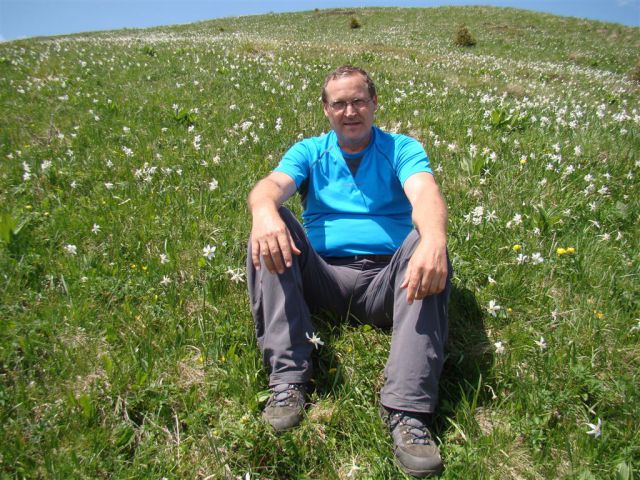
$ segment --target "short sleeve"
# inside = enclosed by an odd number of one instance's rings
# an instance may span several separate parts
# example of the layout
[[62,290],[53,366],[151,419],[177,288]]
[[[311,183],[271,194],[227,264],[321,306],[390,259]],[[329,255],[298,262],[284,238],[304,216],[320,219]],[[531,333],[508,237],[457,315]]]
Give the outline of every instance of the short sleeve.
[[275,169],[273,171],[285,173],[293,179],[298,189],[299,189],[303,182],[308,178],[309,172],[310,159],[312,154],[307,141],[303,141],[295,144],[286,152]]
[[396,140],[396,146],[397,152],[395,160],[396,161],[395,168],[399,179],[402,185],[412,175],[420,172],[433,173],[430,164],[429,159],[422,145],[416,140],[410,137],[404,136],[398,136]]

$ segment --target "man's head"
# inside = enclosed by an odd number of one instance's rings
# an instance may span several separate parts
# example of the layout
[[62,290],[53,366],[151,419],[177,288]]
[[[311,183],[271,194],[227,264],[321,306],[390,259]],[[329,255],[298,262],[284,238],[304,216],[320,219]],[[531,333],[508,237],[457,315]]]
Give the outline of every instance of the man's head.
[[374,83],[365,70],[347,65],[338,68],[326,77],[322,91],[322,98],[325,115],[329,121],[332,128],[337,133],[339,145],[347,152],[356,152],[364,149],[370,141],[374,116],[377,106],[377,97]]

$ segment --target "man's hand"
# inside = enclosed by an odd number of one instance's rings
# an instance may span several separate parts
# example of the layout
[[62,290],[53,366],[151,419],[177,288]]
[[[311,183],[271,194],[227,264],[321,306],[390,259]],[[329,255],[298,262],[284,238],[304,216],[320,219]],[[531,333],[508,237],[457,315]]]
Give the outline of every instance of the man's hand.
[[251,236],[252,254],[252,262],[257,271],[261,268],[260,256],[262,258],[269,272],[282,274],[285,270],[285,267],[291,267],[292,263],[292,254],[300,255],[301,251],[297,248],[289,231],[279,214],[275,210],[275,213],[262,210],[253,214],[253,219]]
[[437,294],[443,291],[445,287],[448,273],[448,269],[446,251],[446,244],[441,242],[437,242],[432,239],[426,238],[421,238],[421,240],[409,261],[406,273],[401,288],[407,289],[407,303],[412,304],[414,300],[421,300],[430,295]]

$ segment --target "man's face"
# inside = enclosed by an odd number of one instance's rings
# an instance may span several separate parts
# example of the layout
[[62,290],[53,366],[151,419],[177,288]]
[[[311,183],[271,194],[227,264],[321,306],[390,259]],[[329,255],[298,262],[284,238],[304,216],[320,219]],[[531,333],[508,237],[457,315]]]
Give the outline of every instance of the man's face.
[[[377,108],[377,97],[370,98],[365,79],[359,73],[345,77],[341,77],[330,81],[325,88],[327,101],[324,105],[324,112],[332,128],[337,133],[339,145],[347,152],[354,153],[364,149],[369,144],[374,117],[374,113]],[[341,110],[341,102],[346,102],[346,106]],[[354,102],[363,104],[357,107]]]

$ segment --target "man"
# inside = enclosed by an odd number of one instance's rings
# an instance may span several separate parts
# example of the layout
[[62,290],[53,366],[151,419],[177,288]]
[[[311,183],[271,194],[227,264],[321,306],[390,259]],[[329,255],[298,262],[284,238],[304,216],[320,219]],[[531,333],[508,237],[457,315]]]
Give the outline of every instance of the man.
[[[247,199],[253,220],[247,263],[250,299],[260,349],[270,372],[271,396],[262,415],[278,431],[292,428],[302,420],[307,386],[312,374],[311,352],[319,344],[310,320],[310,311],[329,308],[342,318],[352,317],[377,326],[393,326],[390,352],[385,371],[385,383],[380,393],[381,413],[390,427],[396,457],[403,470],[420,477],[440,473],[443,461],[428,429],[438,400],[438,383],[444,359],[444,345],[447,335],[447,307],[451,271],[446,252],[446,207],[432,174],[427,155],[419,142],[406,136],[386,133],[372,125],[378,101],[374,84],[365,70],[344,65],[327,76],[322,91],[323,109],[332,129],[328,134],[303,140],[287,151],[277,168],[255,186]],[[304,229],[282,204],[297,191],[302,197]]]

